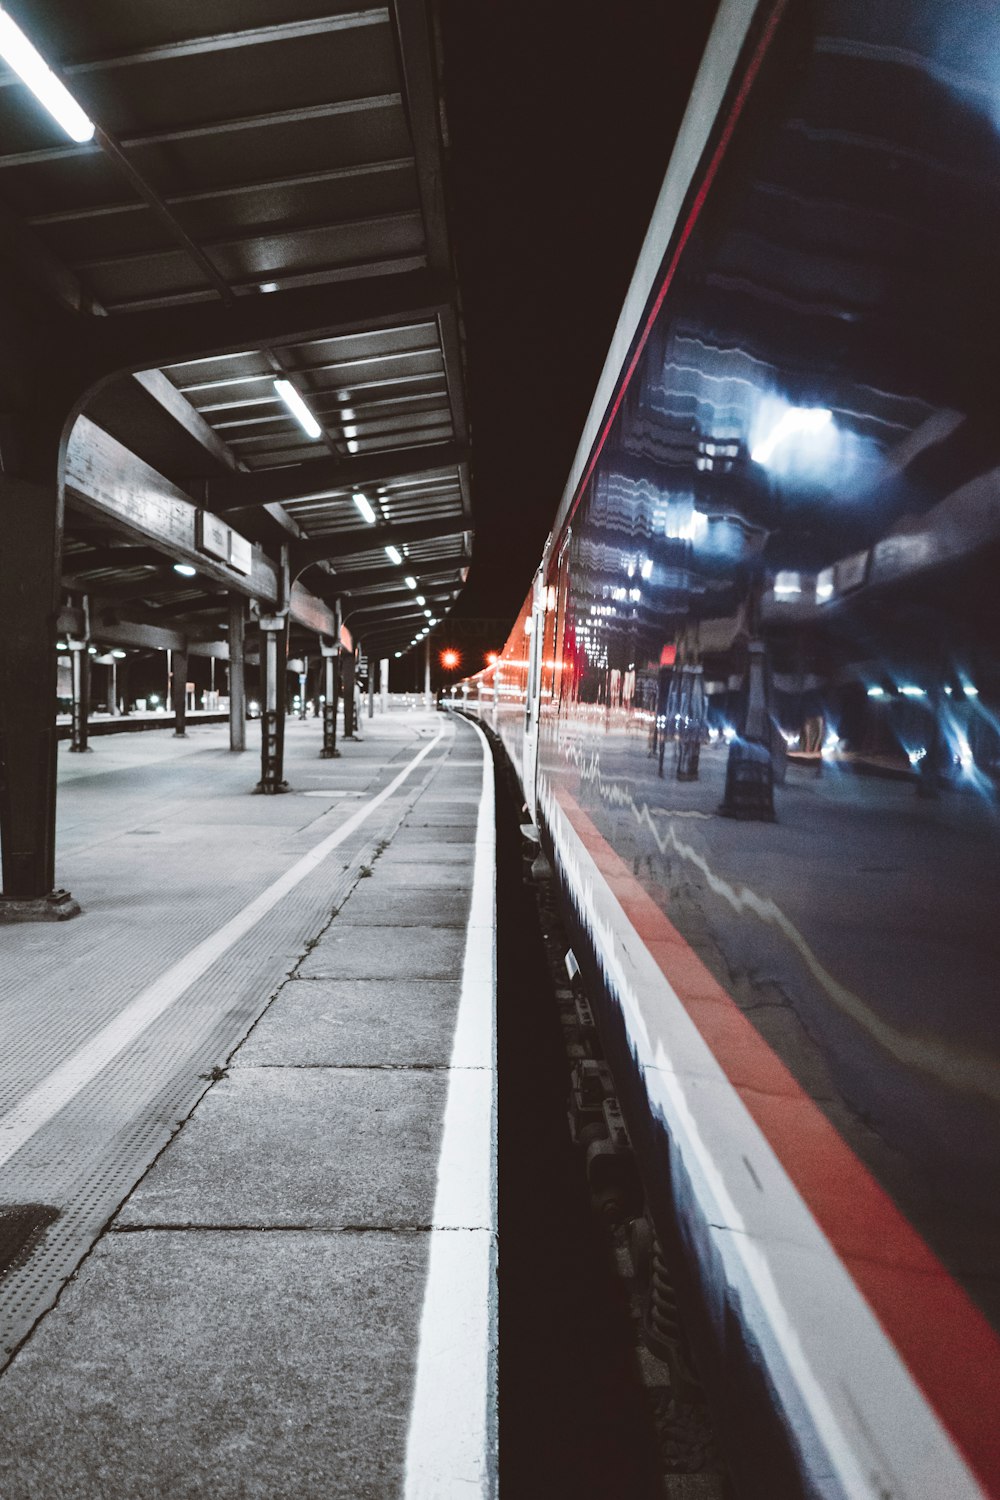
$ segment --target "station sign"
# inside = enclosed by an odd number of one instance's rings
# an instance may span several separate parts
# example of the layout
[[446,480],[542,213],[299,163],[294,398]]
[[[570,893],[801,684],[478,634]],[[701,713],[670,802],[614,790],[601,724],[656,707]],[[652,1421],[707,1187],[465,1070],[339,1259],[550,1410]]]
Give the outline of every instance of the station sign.
[[230,527],[218,517],[207,511],[199,510],[197,516],[196,538],[198,549],[210,556],[227,563],[230,561]]
[[230,529],[229,538],[229,553],[228,560],[231,566],[243,574],[249,576],[252,571],[253,556],[251,543]]
[[196,531],[196,545],[201,552],[229,566],[247,577],[252,573],[253,559],[252,544],[233,530],[219,517],[205,510],[199,510],[197,514]]

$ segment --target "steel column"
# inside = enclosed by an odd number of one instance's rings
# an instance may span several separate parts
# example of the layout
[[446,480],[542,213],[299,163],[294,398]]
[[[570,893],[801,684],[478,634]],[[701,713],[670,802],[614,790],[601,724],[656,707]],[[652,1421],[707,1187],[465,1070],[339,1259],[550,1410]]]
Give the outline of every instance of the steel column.
[[339,677],[338,668],[339,646],[321,643],[325,677],[325,684],[323,714],[323,744],[319,758],[338,758],[340,753],[336,746]]
[[255,789],[263,794],[276,794],[288,790],[288,785],[283,776],[283,758],[286,700],[287,616],[262,616],[259,622],[261,633],[262,706],[261,721],[261,777]]
[[344,739],[356,739],[355,702],[356,661],[353,650],[342,654],[343,670],[344,710]]
[[229,596],[229,628],[228,635],[229,657],[229,716],[230,750],[240,752],[246,750],[245,638],[245,602],[242,596],[231,592]]
[[171,684],[172,706],[175,717],[174,737],[186,737],[186,685],[189,661],[187,647],[172,654],[172,677]]
[[80,639],[70,639],[69,644],[71,655],[71,678],[72,690],[71,713],[71,735],[69,749],[71,753],[88,753],[90,666],[86,640]]
[[55,646],[61,570],[62,507],[56,488],[31,483],[0,473],[0,647],[0,852],[3,888],[0,920],[60,919],[77,914],[79,907],[66,892],[54,890],[57,743],[56,716],[57,656]]

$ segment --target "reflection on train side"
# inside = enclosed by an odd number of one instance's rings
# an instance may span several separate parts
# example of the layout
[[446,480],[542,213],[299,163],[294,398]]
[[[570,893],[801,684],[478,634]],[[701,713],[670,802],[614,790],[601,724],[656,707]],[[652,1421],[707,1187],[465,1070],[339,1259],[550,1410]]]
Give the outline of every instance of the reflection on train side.
[[995,1271],[1000,1229],[993,1185],[1000,1152],[1000,1044],[996,1015],[1000,893],[1000,438],[989,378],[1000,342],[1000,133],[984,102],[1000,97],[988,72],[1000,21],[987,7],[961,6],[967,25],[929,26],[935,8],[820,0],[803,23],[790,26],[762,77],[736,154],[725,159],[571,513],[559,530],[499,662],[469,688],[515,754],[530,802],[535,778],[526,730],[538,713],[538,796],[573,799],[999,1324]]

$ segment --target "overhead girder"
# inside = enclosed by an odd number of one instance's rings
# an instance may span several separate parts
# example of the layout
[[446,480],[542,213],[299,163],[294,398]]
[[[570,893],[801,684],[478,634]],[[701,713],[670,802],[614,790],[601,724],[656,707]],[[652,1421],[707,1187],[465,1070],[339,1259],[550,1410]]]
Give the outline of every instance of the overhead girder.
[[205,505],[217,514],[245,507],[322,497],[334,491],[358,489],[397,478],[455,468],[469,459],[469,450],[464,444],[440,443],[387,451],[383,453],[342,458],[322,457],[292,466],[213,477],[204,484]]
[[390,545],[400,546],[406,544],[445,539],[463,535],[467,532],[460,518],[404,523],[397,523],[386,526],[365,526],[320,537],[306,539],[290,545],[290,560],[293,573],[297,573],[310,564],[325,560],[334,560],[368,552]]
[[366,602],[364,598],[352,603],[351,607],[344,610],[344,619],[355,618],[367,614],[395,611],[402,617],[411,615],[422,616],[429,606],[448,602],[457,591],[452,588],[447,587],[430,590],[420,596],[427,602],[418,604],[413,593],[401,598],[385,599],[380,602]]
[[402,320],[435,318],[440,310],[449,306],[454,289],[449,275],[423,270],[415,270],[387,276],[280,290],[274,293],[238,296],[229,306],[220,302],[200,302],[86,320],[86,364],[93,384],[114,374],[174,365],[219,354],[305,343],[343,334],[390,327]]
[[403,570],[393,565],[363,570],[354,573],[346,572],[329,575],[325,581],[329,588],[339,593],[348,594],[385,584],[394,585],[403,590],[407,587],[399,574],[407,571],[417,578],[437,578],[448,573],[457,573],[465,564],[465,553],[458,552],[449,556],[422,563],[413,562],[411,566]]

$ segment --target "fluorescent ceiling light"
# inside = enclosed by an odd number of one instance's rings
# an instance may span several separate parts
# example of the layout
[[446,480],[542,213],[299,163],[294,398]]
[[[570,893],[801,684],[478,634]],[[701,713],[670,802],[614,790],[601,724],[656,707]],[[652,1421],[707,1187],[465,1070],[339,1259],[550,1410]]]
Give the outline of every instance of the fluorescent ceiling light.
[[321,435],[320,425],[295,387],[286,379],[276,379],[273,383],[273,388],[310,438],[315,439]]
[[79,143],[89,142],[95,135],[95,126],[18,26],[4,10],[0,9],[0,55],[25,84],[70,138]]
[[351,453],[357,453],[359,450],[359,443],[353,438],[348,440],[347,445],[348,451]]
[[402,561],[402,556],[396,547],[392,545],[387,545],[384,550],[390,561],[395,565],[401,565]]
[[186,577],[192,577],[196,576],[196,568],[186,563],[174,563],[173,570],[180,575]]
[[354,502],[360,513],[364,519],[368,524],[374,524],[376,520],[376,515],[370,503],[365,495],[360,492],[356,492],[353,496]]
[[767,464],[780,443],[794,434],[814,433],[823,429],[833,418],[830,409],[789,407],[766,436],[753,447],[750,456],[753,461],[763,465]]
[[431,611],[426,608],[423,612],[426,618],[429,620],[431,619]]
[[127,655],[126,651],[119,649],[113,649],[110,654],[113,657],[117,659],[124,659]]
[[415,601],[418,605],[423,606],[425,605],[426,601],[424,596],[418,594]]
[[278,283],[273,281],[261,283],[259,287],[260,292],[265,293],[272,293],[278,291]]
[[417,589],[417,581],[412,575],[407,575],[404,579],[405,584],[411,589]]

